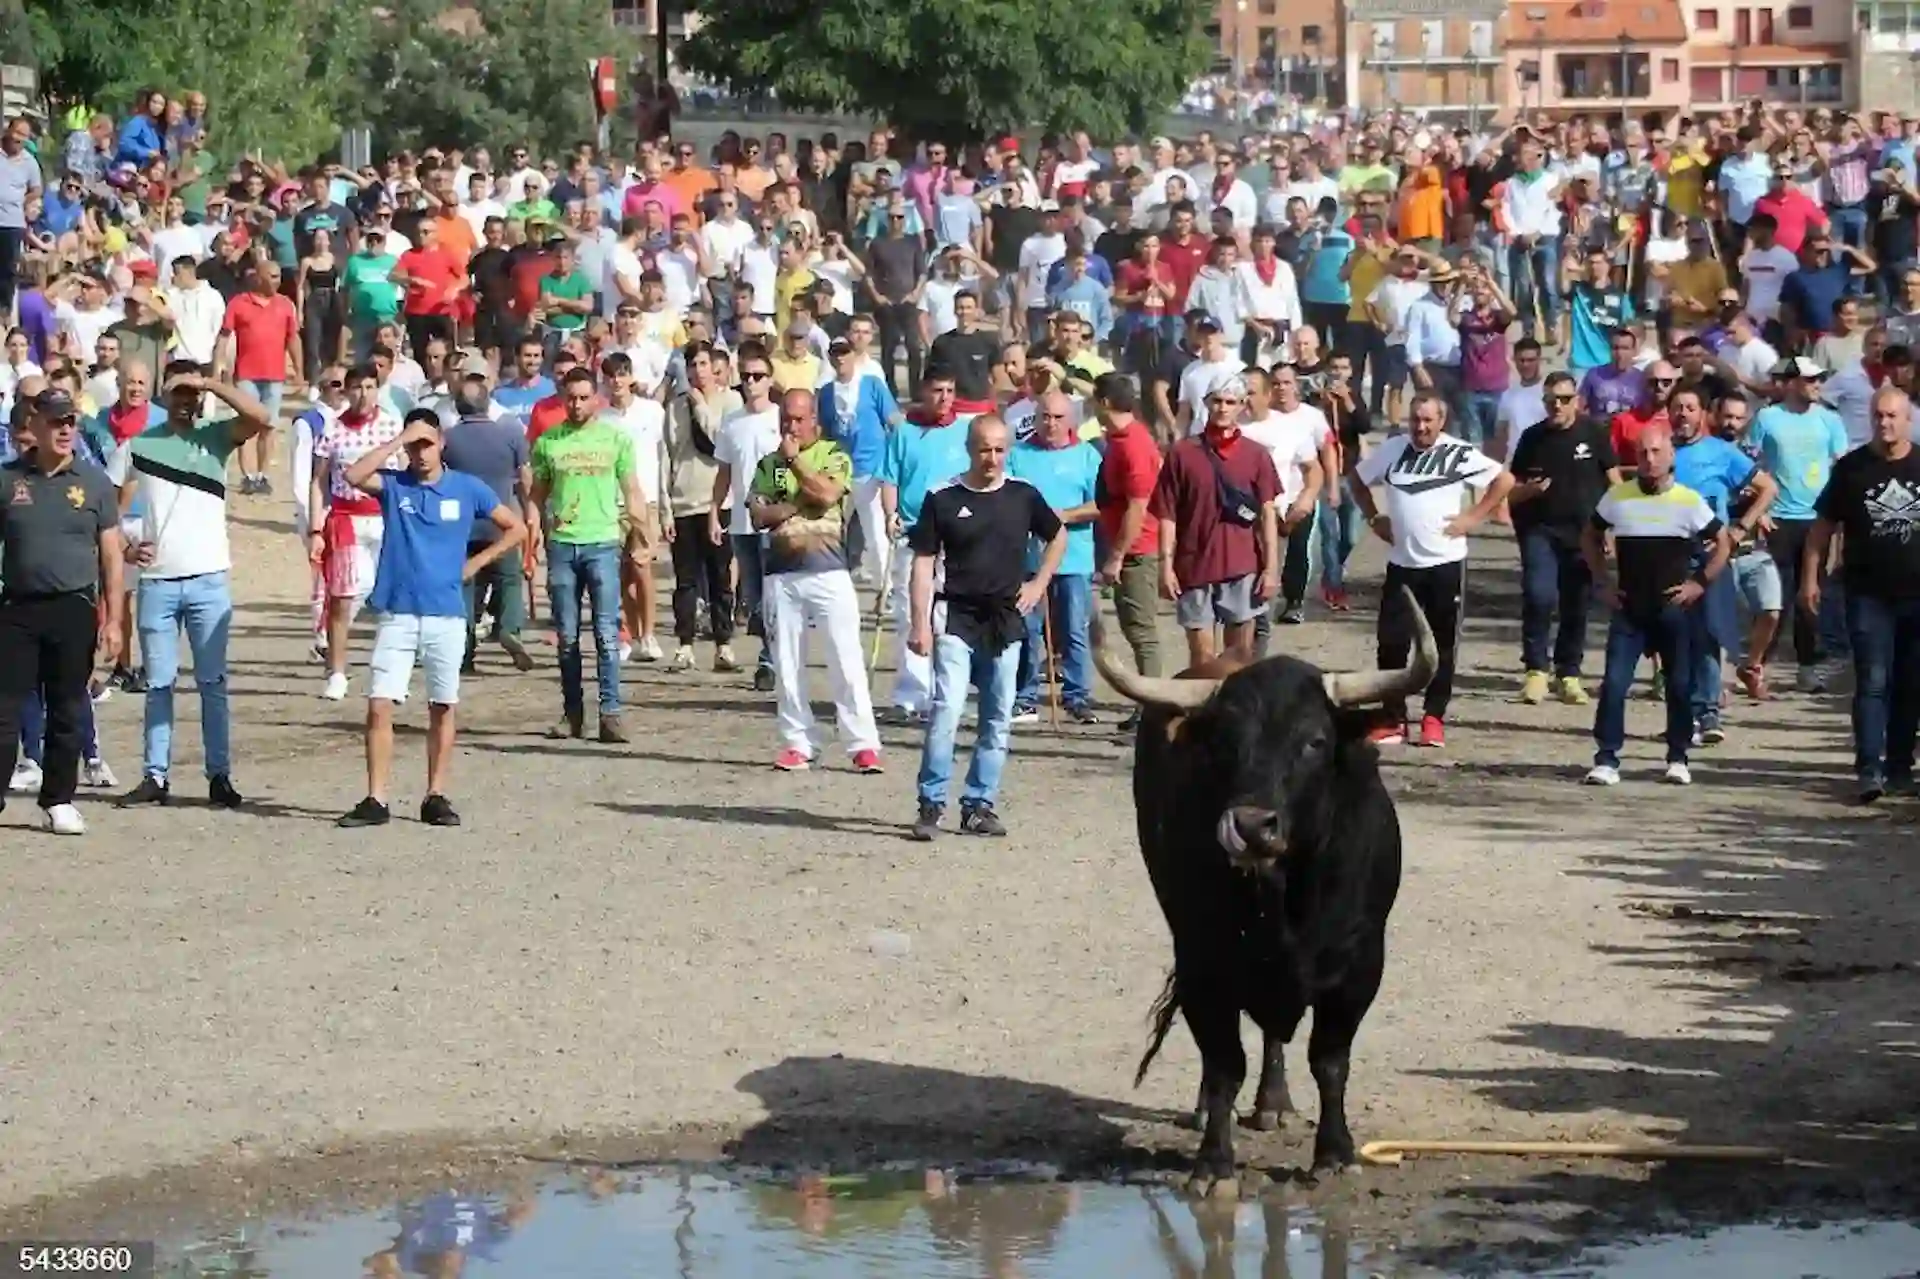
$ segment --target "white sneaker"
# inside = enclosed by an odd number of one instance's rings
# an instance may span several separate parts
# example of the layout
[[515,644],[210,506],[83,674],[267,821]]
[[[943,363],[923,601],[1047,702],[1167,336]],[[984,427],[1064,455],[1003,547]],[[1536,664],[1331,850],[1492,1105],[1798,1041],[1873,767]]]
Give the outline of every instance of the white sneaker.
[[96,706],[102,705],[110,701],[114,694],[114,688],[110,681],[102,679],[89,682],[89,696],[92,704]]
[[322,699],[336,702],[344,700],[349,688],[349,678],[345,672],[335,672],[328,675],[324,688],[321,694]]
[[1667,764],[1663,776],[1663,781],[1669,784],[1681,786],[1687,786],[1691,784],[1692,778],[1688,763],[1675,761]]
[[618,661],[623,664],[630,660],[634,651],[634,646],[630,641],[623,640],[618,643],[617,653]]
[[696,659],[692,645],[682,645],[677,648],[671,662],[671,669],[675,671],[693,671],[696,666]]
[[1584,778],[1584,784],[1592,786],[1612,787],[1618,785],[1621,779],[1618,767],[1597,763],[1587,773]]
[[89,788],[115,788],[118,784],[117,779],[104,758],[98,757],[84,761],[82,773],[82,783]]
[[662,660],[664,654],[656,635],[649,634],[642,637],[639,643],[638,650],[640,660],[644,662],[656,662]]
[[71,804],[60,804],[46,810],[45,816],[48,829],[53,833],[60,835],[74,836],[83,835],[87,829],[85,823],[76,807]]
[[18,794],[35,793],[40,789],[43,779],[42,768],[31,760],[22,759],[16,765],[11,776],[8,788],[9,792]]

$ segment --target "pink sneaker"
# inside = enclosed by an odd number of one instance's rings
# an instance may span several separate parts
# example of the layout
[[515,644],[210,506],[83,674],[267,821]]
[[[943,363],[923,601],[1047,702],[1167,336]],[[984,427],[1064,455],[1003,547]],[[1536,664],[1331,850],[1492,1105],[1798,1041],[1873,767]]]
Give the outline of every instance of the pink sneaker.
[[1445,734],[1443,721],[1438,717],[1427,714],[1422,721],[1419,746],[1436,749],[1445,747]]
[[867,749],[853,753],[852,764],[856,772],[867,775],[876,775],[884,772],[879,750]]
[[810,757],[799,749],[789,747],[780,751],[774,762],[774,767],[778,770],[785,772],[807,771],[810,767]]

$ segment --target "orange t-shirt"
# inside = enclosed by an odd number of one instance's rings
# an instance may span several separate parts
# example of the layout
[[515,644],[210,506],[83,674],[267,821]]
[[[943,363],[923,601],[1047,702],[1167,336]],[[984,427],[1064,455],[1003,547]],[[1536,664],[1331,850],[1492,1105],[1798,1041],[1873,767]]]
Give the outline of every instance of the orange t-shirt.
[[717,180],[709,170],[698,167],[692,167],[685,170],[670,170],[661,177],[662,183],[675,191],[681,198],[684,208],[692,217],[697,228],[703,220],[700,213],[701,198],[707,193],[717,188]]
[[1400,213],[1400,239],[1442,239],[1445,234],[1445,187],[1439,168],[1429,165],[1421,169],[1405,192]]
[[457,213],[439,215],[432,219],[438,233],[438,245],[453,255],[463,271],[478,248],[478,241],[471,225],[466,218]]

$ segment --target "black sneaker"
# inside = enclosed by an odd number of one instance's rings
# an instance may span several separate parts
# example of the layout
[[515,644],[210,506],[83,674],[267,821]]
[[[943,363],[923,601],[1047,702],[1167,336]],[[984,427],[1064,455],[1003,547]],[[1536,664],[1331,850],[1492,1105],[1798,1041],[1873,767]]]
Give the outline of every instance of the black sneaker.
[[1136,706],[1117,726],[1116,731],[1121,734],[1132,733],[1138,730],[1141,714],[1140,709]]
[[1859,779],[1857,794],[1860,804],[1873,804],[1887,794],[1888,788],[1885,780],[1877,774],[1868,773]]
[[391,817],[389,806],[369,796],[364,798],[350,811],[337,820],[337,826],[341,828],[357,828],[386,825]]
[[150,775],[144,775],[135,789],[122,796],[116,803],[116,807],[122,808],[145,805],[159,805],[164,806],[170,803],[170,792],[168,784]]
[[456,827],[461,825],[461,818],[444,795],[430,794],[423,800],[420,810],[420,820],[427,825],[446,827]]
[[1005,836],[1008,831],[991,804],[985,802],[962,806],[960,830],[964,833],[982,836]]
[[774,670],[770,667],[763,666],[756,669],[753,679],[753,687],[756,692],[770,692],[774,690],[776,681]]
[[944,812],[944,806],[923,799],[919,804],[918,815],[911,832],[913,839],[921,842],[930,842],[936,838]]
[[122,685],[122,690],[130,694],[144,695],[149,690],[149,683],[144,667],[130,670],[126,679]]
[[209,782],[209,802],[214,807],[232,810],[242,808],[243,798],[231,782],[229,776],[223,774],[212,777]]
[[1083,725],[1094,725],[1100,723],[1100,716],[1090,705],[1082,704],[1074,707],[1068,707],[1066,711],[1067,716],[1072,722]]
[[1278,620],[1283,625],[1300,625],[1305,623],[1304,607],[1302,601],[1288,601]]

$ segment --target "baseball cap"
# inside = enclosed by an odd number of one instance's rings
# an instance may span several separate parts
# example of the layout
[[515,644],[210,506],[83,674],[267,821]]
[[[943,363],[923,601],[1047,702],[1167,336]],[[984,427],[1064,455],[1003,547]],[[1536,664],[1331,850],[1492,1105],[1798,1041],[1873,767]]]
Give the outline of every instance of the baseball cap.
[[56,419],[73,418],[78,416],[77,406],[68,392],[57,388],[51,388],[41,392],[33,398],[32,405],[34,411],[44,416]]
[[1053,199],[1043,199],[1038,206],[1038,210],[1042,213],[1055,213],[1059,211],[1060,207],[1059,203]]
[[850,341],[844,338],[834,339],[829,345],[828,352],[830,357],[836,358],[842,355],[851,353],[854,349]]
[[1824,370],[1810,359],[1802,356],[1791,356],[1782,360],[1772,369],[1771,374],[1775,379],[1798,379],[1817,380],[1825,376]]
[[1197,308],[1187,312],[1184,318],[1187,327],[1197,329],[1205,329],[1217,332],[1221,331],[1222,327],[1220,321],[1210,312],[1204,309]]
[[1173,149],[1173,143],[1166,135],[1156,135],[1149,140],[1149,150],[1166,149]]

